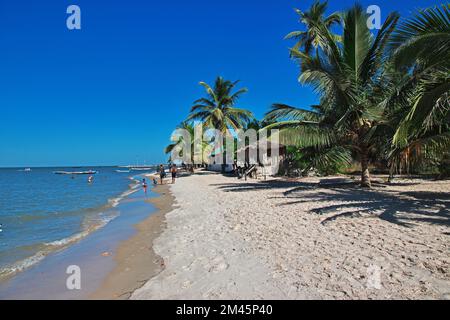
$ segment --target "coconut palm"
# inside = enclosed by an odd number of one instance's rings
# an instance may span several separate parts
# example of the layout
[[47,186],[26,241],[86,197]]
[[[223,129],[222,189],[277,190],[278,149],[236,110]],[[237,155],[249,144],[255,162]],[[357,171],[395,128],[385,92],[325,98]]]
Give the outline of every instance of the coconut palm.
[[314,21],[311,26],[322,48],[313,55],[297,50],[292,50],[293,57],[300,62],[301,72],[299,80],[302,84],[310,85],[320,97],[320,105],[311,108],[301,109],[279,104],[275,104],[266,116],[267,121],[278,121],[272,127],[281,128],[280,137],[286,145],[290,143],[303,148],[312,148],[314,152],[313,163],[320,164],[335,163],[336,161],[349,162],[354,155],[361,162],[361,186],[371,187],[369,168],[370,157],[376,146],[371,137],[383,115],[384,109],[381,103],[385,97],[385,90],[387,74],[384,67],[387,58],[386,47],[399,18],[397,13],[390,14],[376,36],[372,35],[366,23],[368,16],[360,5],[356,5],[343,15],[344,21],[342,43],[338,42],[325,23]]
[[[234,130],[243,128],[249,122],[253,119],[253,114],[247,110],[234,107],[241,95],[247,92],[246,87],[235,91],[234,90],[239,81],[232,82],[221,77],[217,77],[213,87],[204,82],[199,83],[205,88],[206,96],[195,101],[190,114],[187,120],[196,120],[201,121],[206,128],[216,129],[225,134],[230,130]],[[223,153],[224,161],[226,158],[225,151]],[[223,165],[223,170],[226,168]]]
[[244,127],[246,123],[253,119],[253,114],[248,110],[236,108],[235,106],[239,98],[248,91],[245,87],[234,92],[233,91],[239,81],[232,82],[221,77],[217,77],[213,87],[204,82],[200,82],[200,85],[204,87],[206,91],[206,97],[196,100],[189,116],[187,120],[200,120],[205,126],[219,130],[223,132],[228,129],[238,129]]
[[[294,39],[297,41],[292,50],[298,50],[303,49],[306,54],[310,54],[310,51],[314,48],[321,47],[321,39],[318,35],[319,30],[315,27],[318,25],[322,25],[329,29],[334,25],[340,23],[341,19],[340,13],[336,12],[328,16],[324,16],[328,5],[328,1],[321,2],[317,0],[312,5],[308,11],[302,11],[298,9],[294,9],[299,16],[299,21],[306,26],[307,30],[305,31],[294,31],[288,34],[284,39]],[[336,36],[337,39],[340,39]]]
[[389,155],[393,169],[407,168],[416,163],[422,163],[427,161],[439,165],[450,151],[450,4],[444,4],[439,7],[429,8],[418,12],[411,18],[402,23],[391,38],[392,62],[398,72],[404,71],[402,79],[391,93],[385,104],[391,113],[397,115],[397,121],[392,139],[392,149]]

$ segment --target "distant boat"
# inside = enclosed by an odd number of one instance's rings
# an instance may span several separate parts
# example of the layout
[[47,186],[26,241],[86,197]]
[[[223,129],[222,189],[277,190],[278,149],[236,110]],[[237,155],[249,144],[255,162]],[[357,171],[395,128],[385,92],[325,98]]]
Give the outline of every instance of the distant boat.
[[121,173],[130,173],[130,170],[116,170],[116,172]]
[[24,170],[25,172],[29,172],[32,171],[31,168],[25,168]]
[[118,168],[122,169],[126,169],[132,171],[144,171],[155,170],[156,166],[154,165],[145,165],[147,164],[142,165],[134,164],[136,165],[118,166]]
[[98,172],[99,171],[94,171],[91,170],[87,171],[79,171],[75,172],[61,171],[55,171],[54,174],[63,175],[86,175],[97,174]]
[[150,167],[131,167],[130,170],[137,171],[143,171],[154,170],[154,168]]

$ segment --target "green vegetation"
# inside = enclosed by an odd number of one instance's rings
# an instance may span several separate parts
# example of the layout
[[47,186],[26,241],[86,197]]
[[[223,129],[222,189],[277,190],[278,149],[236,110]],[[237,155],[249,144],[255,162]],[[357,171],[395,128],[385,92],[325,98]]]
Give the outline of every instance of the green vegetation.
[[[244,109],[235,108],[235,106],[241,95],[247,92],[246,87],[233,92],[239,81],[232,82],[221,77],[217,77],[213,88],[204,82],[199,83],[205,88],[206,96],[195,101],[190,113],[188,120],[195,121],[201,121],[204,127],[219,130],[224,136],[224,140],[221,145],[225,145],[227,131],[231,130],[242,129],[254,118],[252,112]],[[223,162],[222,171],[225,171],[226,153],[223,148]]]
[[297,169],[303,173],[313,170],[321,174],[329,174],[344,171],[356,162],[360,164],[362,187],[371,187],[370,170],[372,165],[385,167],[391,174],[425,170],[437,171],[440,177],[449,176],[450,148],[450,3],[416,12],[411,18],[401,20],[398,13],[391,13],[375,36],[367,26],[368,16],[363,8],[357,4],[345,12],[326,15],[327,2],[316,1],[308,11],[296,11],[305,30],[291,32],[285,37],[297,41],[290,51],[291,56],[300,66],[299,82],[315,91],[320,99],[318,105],[299,108],[280,103],[274,104],[261,123],[255,122],[250,111],[235,108],[236,101],[247,89],[231,93],[236,84],[218,77],[213,88],[202,82],[208,97],[197,100],[187,121],[198,120],[208,126],[224,131],[263,123],[266,129],[279,129],[281,142],[288,147],[288,166],[285,171]]

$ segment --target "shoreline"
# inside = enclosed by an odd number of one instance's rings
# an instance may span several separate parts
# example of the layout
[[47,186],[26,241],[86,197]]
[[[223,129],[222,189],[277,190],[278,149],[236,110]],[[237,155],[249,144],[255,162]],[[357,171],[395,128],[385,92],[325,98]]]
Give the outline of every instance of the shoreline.
[[[127,177],[130,181],[126,190],[106,198],[104,202],[99,203],[89,208],[78,208],[62,211],[62,215],[76,213],[81,216],[80,227],[74,233],[51,239],[44,239],[40,242],[29,245],[25,244],[24,247],[37,248],[34,250],[30,250],[28,255],[23,256],[6,264],[0,266],[0,284],[9,281],[22,273],[27,271],[43,261],[49,256],[67,250],[72,246],[87,238],[92,234],[102,229],[106,226],[113,220],[117,218],[116,208],[122,200],[127,198],[136,192],[140,182],[132,177]],[[12,251],[14,248],[10,248]]]
[[[104,227],[99,229],[66,248],[51,253],[38,263],[4,281],[0,282],[0,299],[64,299],[124,299],[153,274],[159,272],[158,265],[161,261],[153,254],[151,242],[164,227],[164,215],[165,209],[170,210],[172,204],[167,186],[149,187],[147,196],[142,191],[130,193],[109,210],[116,211],[117,216]],[[81,290],[67,290],[66,285],[67,275],[66,270],[69,265],[78,265],[82,271]]]
[[160,236],[166,227],[165,215],[174,209],[174,197],[170,191],[169,184],[155,186],[150,190],[158,195],[145,201],[151,204],[155,207],[156,211],[147,218],[134,226],[137,233],[120,243],[116,250],[114,258],[115,267],[106,277],[100,287],[92,294],[87,298],[94,300],[104,300],[108,299],[123,300],[129,299],[133,293],[141,287],[149,280],[159,274],[164,268],[164,260],[156,254],[153,248],[153,241]]

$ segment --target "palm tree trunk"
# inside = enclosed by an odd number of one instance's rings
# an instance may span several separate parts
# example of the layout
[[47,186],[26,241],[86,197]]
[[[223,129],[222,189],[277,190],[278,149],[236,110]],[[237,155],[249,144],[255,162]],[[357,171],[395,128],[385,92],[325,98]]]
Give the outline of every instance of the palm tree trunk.
[[226,171],[226,159],[227,161],[226,152],[226,136],[224,136],[222,142],[222,159],[223,161],[221,170],[223,175]]
[[388,183],[393,183],[394,179],[395,172],[392,164],[389,169],[389,174]]
[[369,159],[368,152],[367,150],[363,150],[360,155],[361,167],[361,185],[362,187],[371,188],[371,184],[369,168]]

